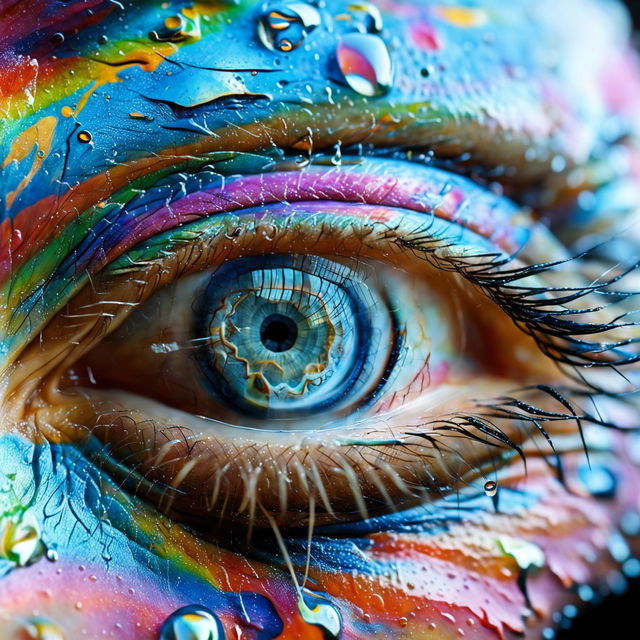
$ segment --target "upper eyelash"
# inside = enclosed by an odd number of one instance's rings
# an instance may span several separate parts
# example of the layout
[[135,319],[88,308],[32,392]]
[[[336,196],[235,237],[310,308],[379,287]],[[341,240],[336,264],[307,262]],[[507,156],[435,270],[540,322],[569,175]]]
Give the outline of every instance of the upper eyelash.
[[[437,268],[458,272],[479,288],[503,309],[518,327],[533,338],[543,353],[560,365],[568,365],[575,368],[588,366],[616,368],[640,362],[640,352],[620,353],[622,347],[640,344],[640,336],[614,342],[604,343],[576,338],[575,336],[596,336],[612,330],[640,326],[640,321],[621,322],[631,311],[621,308],[621,313],[609,322],[595,324],[572,320],[572,316],[609,309],[616,303],[628,300],[638,295],[639,291],[612,290],[613,286],[640,269],[640,260],[614,276],[595,283],[572,287],[517,285],[523,279],[552,272],[555,267],[574,263],[579,274],[580,261],[598,248],[597,246],[576,256],[561,260],[505,269],[517,254],[507,257],[497,253],[476,254],[472,263],[464,258],[435,256],[436,249],[441,249],[442,245],[435,246],[433,238],[425,237],[423,229],[414,236],[397,238],[397,243],[410,250],[425,257]],[[614,301],[581,309],[564,308],[549,310],[544,307],[565,305],[576,302],[591,295],[611,297]],[[606,362],[589,355],[609,353],[614,357]],[[553,293],[565,294],[558,297],[548,297]]]

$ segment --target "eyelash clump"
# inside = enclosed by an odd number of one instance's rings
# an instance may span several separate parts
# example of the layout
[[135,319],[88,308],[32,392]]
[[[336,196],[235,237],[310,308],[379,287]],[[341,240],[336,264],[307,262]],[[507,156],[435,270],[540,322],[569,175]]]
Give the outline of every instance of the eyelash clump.
[[[398,244],[425,258],[437,268],[458,272],[500,306],[520,329],[532,337],[542,352],[561,366],[568,375],[596,392],[606,392],[606,380],[585,374],[585,368],[608,368],[616,371],[640,361],[640,322],[628,319],[635,311],[631,302],[640,292],[621,288],[625,281],[633,277],[640,266],[640,261],[623,268],[602,267],[603,276],[591,282],[583,283],[584,260],[596,247],[573,257],[556,261],[510,268],[514,256],[506,257],[497,253],[478,254],[471,259],[446,254],[441,245],[435,246],[431,239],[419,233],[415,236],[398,238]],[[558,286],[552,283],[559,274],[566,281],[580,283],[568,286]]]

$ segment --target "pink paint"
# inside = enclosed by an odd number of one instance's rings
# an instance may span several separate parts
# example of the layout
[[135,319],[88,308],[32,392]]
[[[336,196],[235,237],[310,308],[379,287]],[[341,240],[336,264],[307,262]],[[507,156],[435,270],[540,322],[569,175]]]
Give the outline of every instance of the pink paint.
[[411,37],[413,44],[422,50],[427,51],[437,51],[442,49],[442,37],[431,23],[424,21],[419,21],[411,27]]

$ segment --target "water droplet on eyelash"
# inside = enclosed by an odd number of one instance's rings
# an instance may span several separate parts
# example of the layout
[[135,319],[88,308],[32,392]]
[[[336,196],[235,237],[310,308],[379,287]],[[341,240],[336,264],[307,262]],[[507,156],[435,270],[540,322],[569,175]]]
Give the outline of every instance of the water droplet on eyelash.
[[217,640],[225,638],[224,630],[217,616],[210,610],[204,607],[196,605],[191,605],[179,609],[170,615],[163,624],[160,631],[159,640]]
[[298,601],[298,609],[303,620],[308,624],[320,627],[328,640],[334,640],[340,637],[342,629],[342,618],[337,608],[327,601],[323,599],[301,595]]
[[0,556],[20,567],[31,565],[44,556],[46,552],[46,547],[42,541],[39,526],[33,517],[28,514],[21,514],[12,518],[7,518],[0,529]]
[[92,135],[89,131],[83,130],[79,132],[78,131],[77,138],[81,143],[90,143],[92,140]]
[[43,618],[33,618],[27,622],[23,629],[26,635],[26,637],[32,640],[65,640],[65,637],[63,633],[57,625]]
[[272,51],[289,52],[298,47],[304,40],[321,22],[320,14],[316,8],[303,2],[294,2],[286,3],[278,2],[265,10],[260,17],[258,23],[258,36],[263,45],[268,49]]
[[489,497],[495,497],[496,495],[498,490],[498,486],[497,482],[493,481],[487,481],[484,485],[484,490],[485,494]]
[[588,585],[580,585],[577,590],[577,594],[580,599],[584,602],[590,602],[594,600],[595,593],[592,587]]
[[597,498],[606,499],[614,497],[617,489],[617,481],[616,477],[611,470],[604,466],[596,465],[590,467],[586,464],[580,467],[578,471],[578,479],[584,487],[592,496]]
[[369,97],[380,96],[388,92],[393,82],[393,68],[390,55],[386,43],[377,35],[354,33],[350,33],[341,37],[338,43],[336,51],[336,60],[344,82],[352,89],[361,95]]

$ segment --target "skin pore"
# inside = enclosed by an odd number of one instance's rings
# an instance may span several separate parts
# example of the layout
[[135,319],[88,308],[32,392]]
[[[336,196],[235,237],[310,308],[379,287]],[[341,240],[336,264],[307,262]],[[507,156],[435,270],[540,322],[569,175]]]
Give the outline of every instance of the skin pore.
[[0,404],[0,639],[108,637],[136,640],[187,638],[551,638],[584,607],[621,590],[639,574],[640,503],[637,377],[638,139],[640,72],[625,12],[616,1],[384,0],[375,3],[220,0],[198,1],[0,0]]

